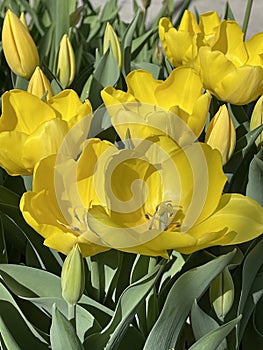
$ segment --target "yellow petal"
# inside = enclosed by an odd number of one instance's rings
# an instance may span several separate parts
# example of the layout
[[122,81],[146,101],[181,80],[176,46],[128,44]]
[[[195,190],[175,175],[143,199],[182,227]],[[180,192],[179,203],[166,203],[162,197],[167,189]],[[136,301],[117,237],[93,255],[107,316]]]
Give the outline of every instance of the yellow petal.
[[36,163],[43,158],[52,154],[56,154],[68,130],[67,125],[65,122],[57,118],[58,119],[53,119],[40,125],[33,133],[29,136],[24,144],[23,153],[23,161],[26,167],[33,169]]
[[41,124],[56,117],[55,113],[46,103],[42,101],[37,97],[25,91],[19,90],[11,90],[4,93],[2,97],[2,116],[0,119],[0,131],[9,130],[13,130],[27,134],[31,134]]
[[[188,231],[188,233],[194,236],[201,243],[198,249],[214,245],[230,245],[243,243],[255,238],[262,234],[263,230],[263,208],[255,201],[248,197],[238,194],[224,194],[222,197],[218,207],[214,213],[208,218]],[[190,249],[187,253],[192,252]],[[209,235],[211,239],[209,240]]]
[[201,14],[200,17],[200,21],[199,25],[202,32],[204,36],[206,41],[208,42],[210,46],[212,46],[216,37],[216,35],[218,28],[220,24],[220,19],[217,13],[218,12],[206,12],[208,13]]
[[263,65],[263,33],[257,33],[251,38],[245,42],[245,46],[247,50],[249,57],[247,62],[246,63],[246,64],[251,65],[257,66],[257,65],[262,67]]
[[[133,95],[137,100],[144,103],[153,104],[157,104],[156,96],[155,95],[155,91],[158,86],[162,84],[162,80],[155,80],[150,72],[145,71],[141,70],[135,70],[128,74],[126,81],[128,88],[128,93]],[[144,84],[140,84],[143,80]]]
[[217,50],[223,53],[226,57],[228,59],[234,64],[238,67],[246,63],[248,57],[243,40],[244,34],[241,29],[237,22],[233,21],[223,21],[220,26],[219,31],[219,36],[216,42],[214,43],[213,48],[214,51]]
[[159,85],[156,89],[157,104],[162,107],[168,109],[169,107],[178,105],[183,110],[190,114],[193,112],[193,108],[196,101],[202,94],[202,84],[201,80],[199,76],[193,69],[186,67],[180,67],[173,70],[167,79]]
[[1,150],[0,157],[0,166],[4,168],[9,174],[14,176],[21,175],[28,175],[32,174],[32,168],[27,169],[24,164],[22,160],[22,154],[23,148],[27,138],[27,135],[23,133],[14,131],[10,132],[0,132],[0,146]]
[[179,26],[179,30],[182,31],[188,32],[193,35],[200,32],[200,28],[193,13],[191,11],[187,10],[185,10],[183,15]]
[[83,104],[74,90],[67,89],[52,97],[48,102],[48,103],[56,112],[61,118],[61,119],[66,121],[70,127],[86,116],[91,118],[92,108],[88,99]]
[[[263,96],[261,96],[258,100],[253,110],[250,122],[250,130],[253,130],[259,126],[263,124]],[[258,138],[257,137],[256,144],[258,145],[262,143],[263,139],[263,135],[262,132]]]

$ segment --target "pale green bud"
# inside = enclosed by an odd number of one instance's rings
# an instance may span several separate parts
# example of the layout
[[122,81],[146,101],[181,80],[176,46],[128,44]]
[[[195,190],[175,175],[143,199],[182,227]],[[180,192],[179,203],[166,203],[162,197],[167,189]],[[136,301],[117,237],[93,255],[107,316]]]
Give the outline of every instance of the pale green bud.
[[110,45],[113,54],[118,64],[119,68],[121,68],[122,62],[122,56],[120,44],[116,33],[110,24],[111,23],[107,23],[104,35],[103,46],[103,53],[105,53],[108,49]]
[[84,291],[85,279],[84,264],[80,249],[77,243],[72,249],[66,258],[63,265],[62,270],[61,276],[62,296],[66,300],[68,304],[75,305],[81,297]]

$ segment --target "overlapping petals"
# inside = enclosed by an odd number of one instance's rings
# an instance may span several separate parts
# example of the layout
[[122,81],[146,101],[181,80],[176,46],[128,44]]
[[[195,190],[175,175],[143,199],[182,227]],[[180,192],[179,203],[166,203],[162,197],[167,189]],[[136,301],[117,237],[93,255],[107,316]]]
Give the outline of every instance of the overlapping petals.
[[[92,109],[89,101],[82,103],[79,99],[76,93],[72,90],[65,90],[55,96],[51,97],[47,103],[35,96],[27,92],[20,90],[12,90],[3,94],[2,99],[2,116],[0,120],[0,145],[1,149],[0,164],[10,175],[27,175],[32,174],[35,164],[42,158],[57,152],[60,145],[68,131],[73,125],[86,116],[89,116],[87,120],[87,125],[90,122]],[[80,139],[83,135],[78,135]]]
[[[203,130],[207,117],[211,98],[210,94],[202,92],[202,83],[199,76],[193,69],[185,67],[179,67],[173,71],[165,81],[159,80],[155,80],[150,73],[142,70],[137,70],[133,71],[127,76],[126,81],[128,87],[128,91],[124,92],[111,87],[105,88],[102,92],[102,97],[111,117],[112,123],[122,139],[125,140],[126,131],[129,129],[132,137],[142,139],[157,134],[165,134],[178,141],[178,138],[183,137],[182,127],[190,129],[197,138]],[[142,80],[145,84],[140,84]]]

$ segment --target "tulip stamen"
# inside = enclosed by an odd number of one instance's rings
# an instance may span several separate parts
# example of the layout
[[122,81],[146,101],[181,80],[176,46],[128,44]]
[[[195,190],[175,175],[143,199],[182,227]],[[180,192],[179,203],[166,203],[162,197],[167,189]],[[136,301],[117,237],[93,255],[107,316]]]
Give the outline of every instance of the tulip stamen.
[[155,211],[153,215],[147,212],[145,215],[146,219],[150,220],[149,229],[150,230],[152,230],[157,221],[158,227],[158,229],[163,231],[167,230],[170,224],[172,223],[176,225],[177,227],[181,227],[179,222],[173,223],[173,221],[174,217],[178,210],[178,206],[173,205],[172,200],[168,200],[162,202],[157,205]]

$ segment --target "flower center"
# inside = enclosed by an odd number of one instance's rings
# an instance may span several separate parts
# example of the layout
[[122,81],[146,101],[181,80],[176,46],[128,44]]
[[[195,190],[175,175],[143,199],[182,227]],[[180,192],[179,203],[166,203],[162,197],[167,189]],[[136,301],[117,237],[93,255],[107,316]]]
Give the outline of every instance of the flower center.
[[168,228],[172,227],[173,229],[177,229],[181,227],[182,221],[183,213],[180,206],[176,205],[174,205],[172,200],[168,200],[160,203],[156,206],[156,210],[155,211],[152,215],[148,213],[144,216],[150,221],[149,226],[149,230],[156,229],[161,230],[159,231],[164,231],[168,230]]

